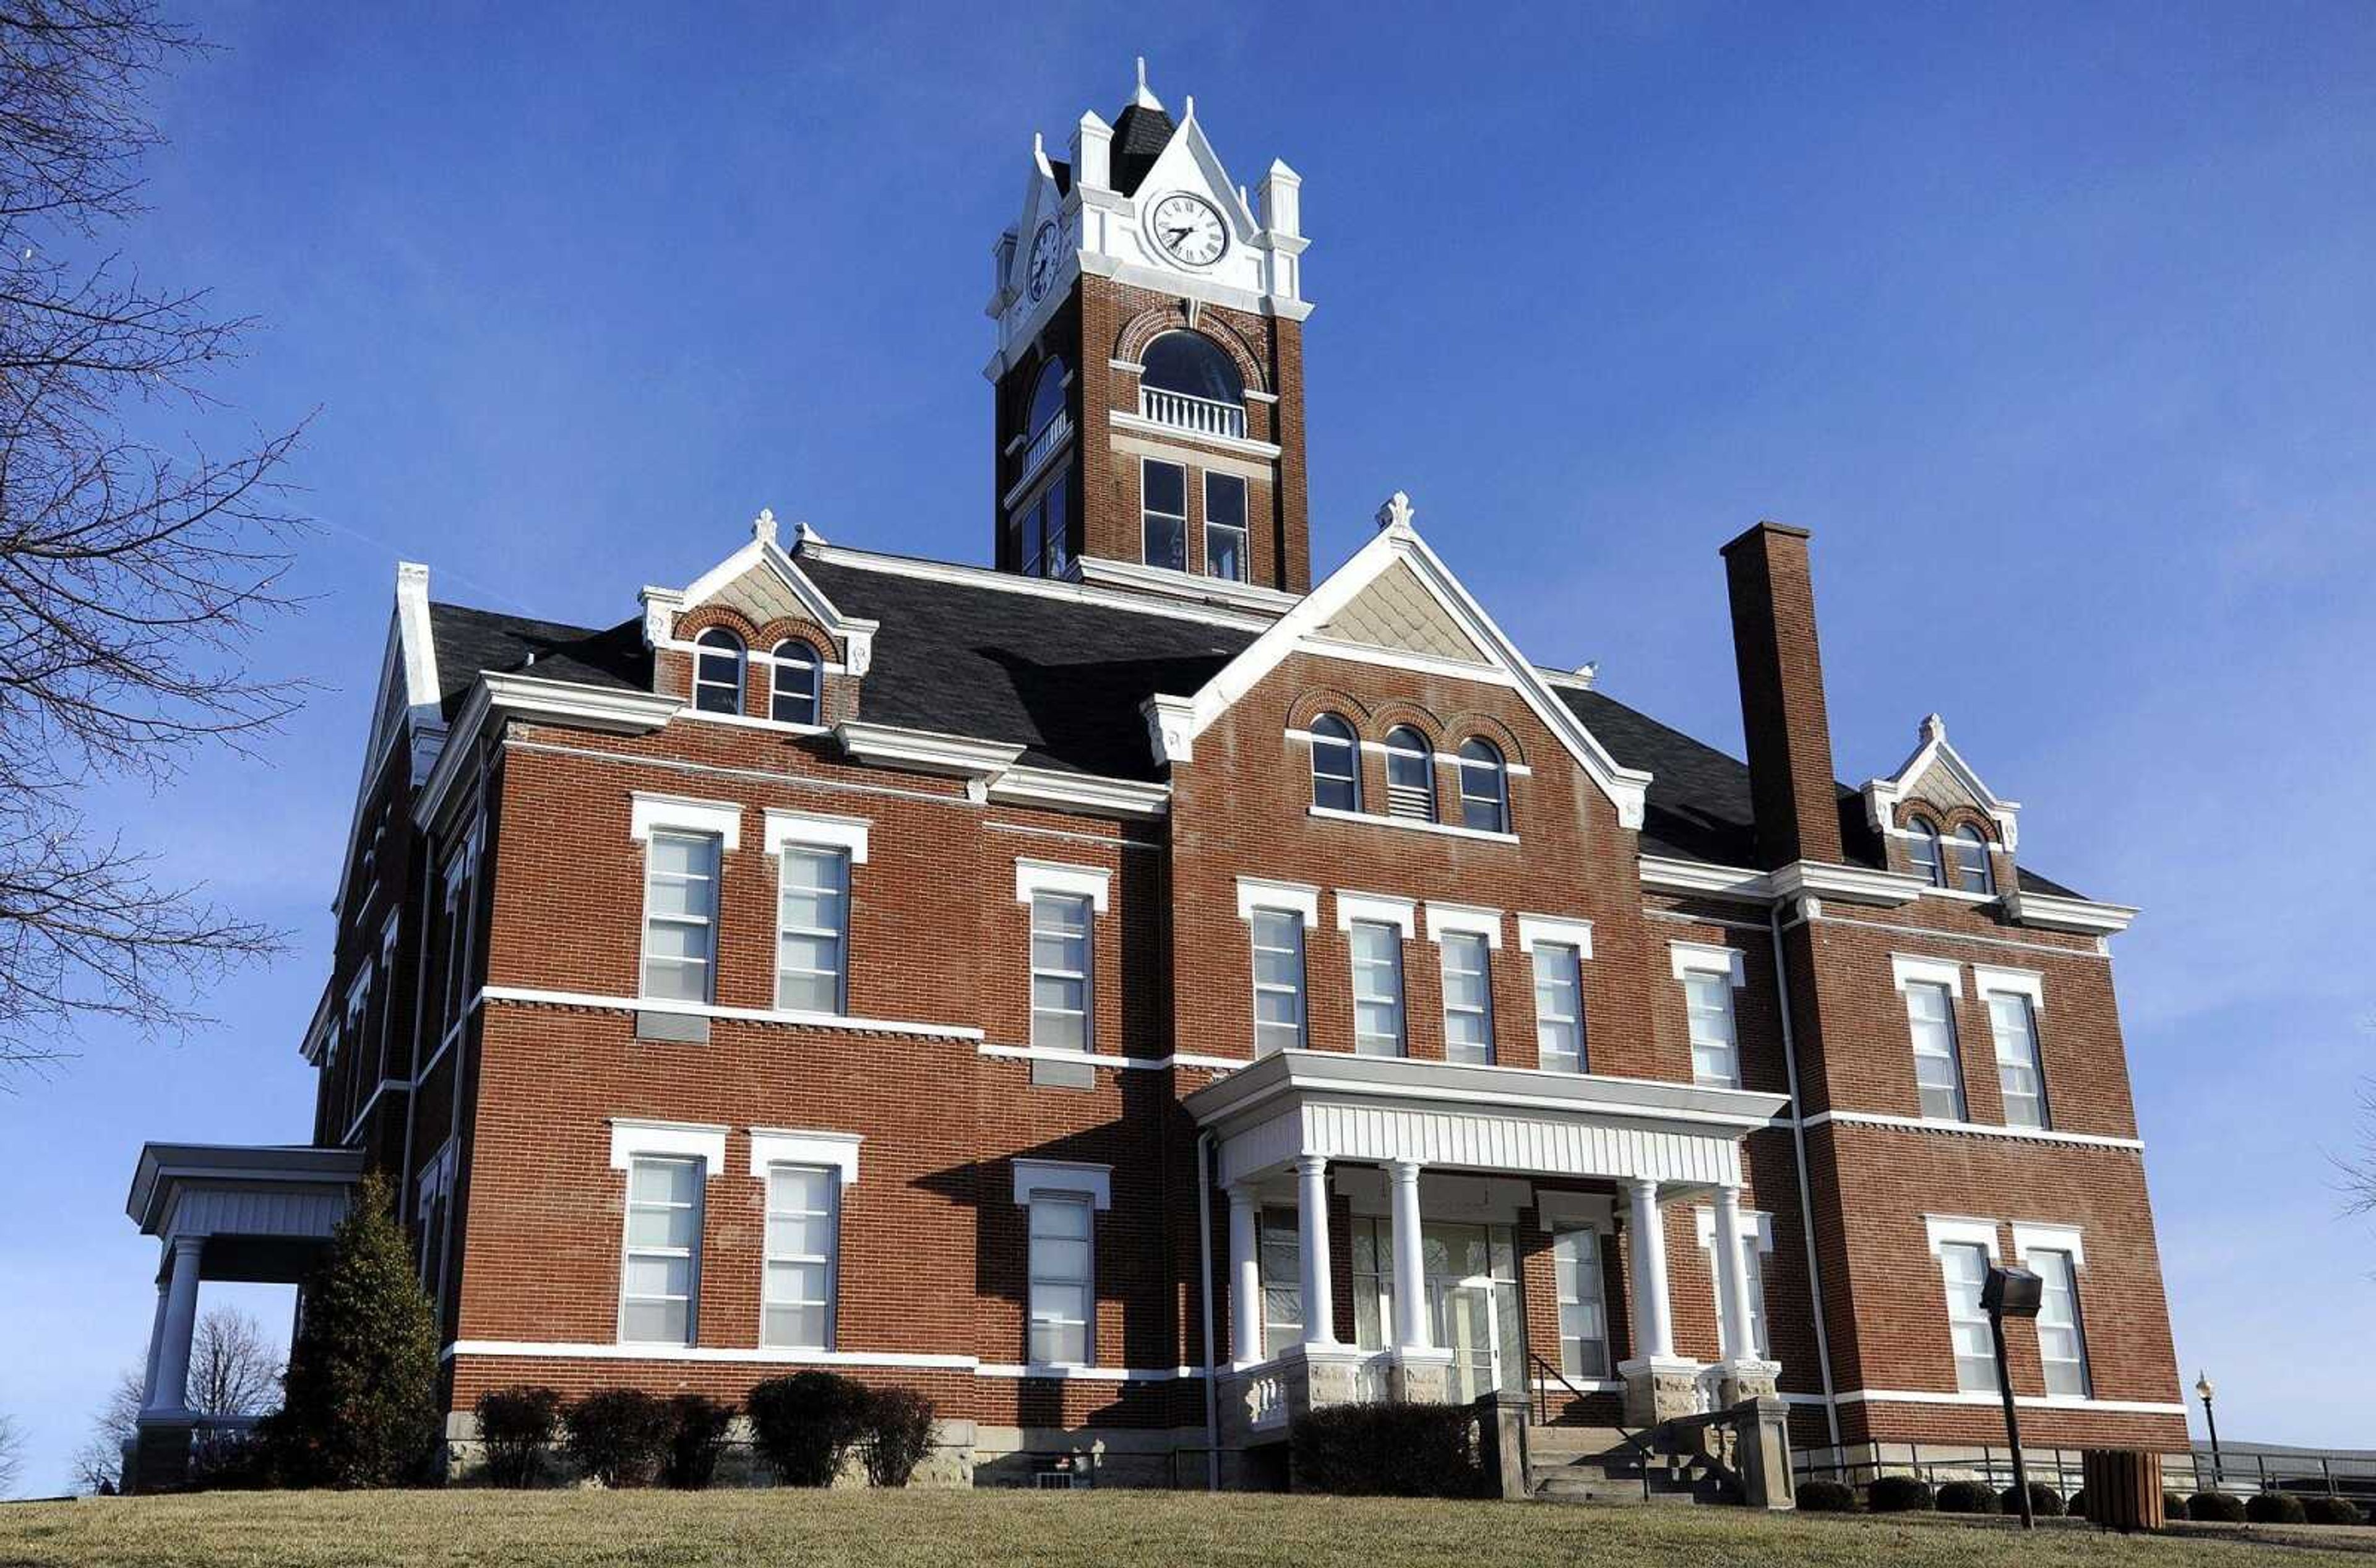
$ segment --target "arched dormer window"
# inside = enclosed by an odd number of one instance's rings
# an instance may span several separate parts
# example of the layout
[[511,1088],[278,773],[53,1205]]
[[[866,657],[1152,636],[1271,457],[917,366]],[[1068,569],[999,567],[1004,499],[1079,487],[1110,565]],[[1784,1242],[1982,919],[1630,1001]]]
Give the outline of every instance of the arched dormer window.
[[1494,745],[1481,738],[1472,738],[1462,744],[1458,753],[1458,771],[1463,826],[1479,831],[1503,833],[1510,831],[1506,771],[1503,755]]
[[1432,822],[1436,819],[1432,748],[1424,736],[1415,730],[1407,726],[1395,728],[1385,738],[1387,766],[1387,812],[1392,816]]
[[1243,378],[1234,360],[1217,342],[1196,332],[1171,331],[1155,339],[1142,354],[1140,412],[1144,418],[1203,434],[1239,437],[1245,435]]
[[733,632],[716,626],[700,634],[696,640],[694,688],[695,707],[700,711],[739,715],[742,712],[745,650],[743,643]]
[[1350,725],[1333,714],[1323,714],[1311,724],[1313,805],[1322,808],[1352,812],[1360,811],[1360,788],[1358,743]]
[[1986,837],[1978,827],[1967,825],[1957,830],[1954,839],[1957,887],[1963,892],[1991,895],[1995,892]]
[[1914,873],[1934,886],[1946,886],[1946,881],[1939,827],[1926,816],[1915,815],[1907,824],[1908,852]]
[[778,644],[772,655],[771,716],[776,721],[814,726],[820,721],[819,683],[820,662],[816,652],[805,642],[791,638]]

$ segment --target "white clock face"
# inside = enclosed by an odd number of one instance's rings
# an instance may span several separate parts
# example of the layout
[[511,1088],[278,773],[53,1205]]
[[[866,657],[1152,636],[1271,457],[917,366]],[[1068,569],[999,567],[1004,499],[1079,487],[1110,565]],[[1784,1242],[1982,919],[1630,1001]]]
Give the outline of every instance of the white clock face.
[[1060,233],[1053,220],[1041,224],[1035,235],[1029,257],[1029,295],[1034,302],[1044,298],[1054,280],[1060,258]]
[[1203,198],[1185,193],[1174,193],[1160,199],[1151,211],[1150,225],[1157,243],[1167,255],[1188,266],[1206,267],[1219,259],[1227,248],[1228,235],[1220,213]]

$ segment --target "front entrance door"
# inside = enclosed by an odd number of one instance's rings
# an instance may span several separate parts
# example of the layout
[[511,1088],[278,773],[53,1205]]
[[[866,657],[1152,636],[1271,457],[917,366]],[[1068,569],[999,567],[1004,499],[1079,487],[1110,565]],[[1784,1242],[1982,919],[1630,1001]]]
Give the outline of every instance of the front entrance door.
[[1484,1276],[1440,1283],[1441,1302],[1438,1316],[1444,1327],[1441,1342],[1453,1352],[1452,1392],[1456,1402],[1468,1403],[1500,1384],[1503,1355],[1494,1295],[1494,1281]]
[[1422,1247],[1433,1344],[1453,1351],[1452,1393],[1459,1401],[1469,1401],[1497,1388],[1522,1388],[1524,1356],[1515,1261],[1508,1227],[1431,1220],[1422,1225]]

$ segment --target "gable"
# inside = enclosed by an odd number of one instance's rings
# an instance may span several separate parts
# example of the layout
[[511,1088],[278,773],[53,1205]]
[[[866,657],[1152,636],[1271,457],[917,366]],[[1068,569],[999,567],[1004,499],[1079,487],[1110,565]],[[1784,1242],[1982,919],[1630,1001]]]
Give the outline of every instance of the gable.
[[1970,789],[1957,772],[1941,760],[1935,760],[1919,776],[1906,785],[1901,798],[1906,801],[1925,802],[1943,809],[1966,808],[1987,814],[1994,803],[1982,799]]
[[1481,666],[1489,661],[1407,563],[1397,561],[1314,630],[1322,637]]
[[703,602],[740,611],[754,625],[763,626],[780,620],[810,620],[812,612],[778,573],[764,564],[755,564],[708,595]]

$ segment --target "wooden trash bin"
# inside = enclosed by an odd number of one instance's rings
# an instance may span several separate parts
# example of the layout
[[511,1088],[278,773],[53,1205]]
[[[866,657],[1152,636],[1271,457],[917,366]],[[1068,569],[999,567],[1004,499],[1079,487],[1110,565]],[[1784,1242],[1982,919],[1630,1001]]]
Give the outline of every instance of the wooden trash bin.
[[2166,1521],[2160,1455],[2153,1453],[2113,1450],[2086,1450],[2082,1456],[2086,1518],[2097,1525],[2124,1532],[2162,1530]]

